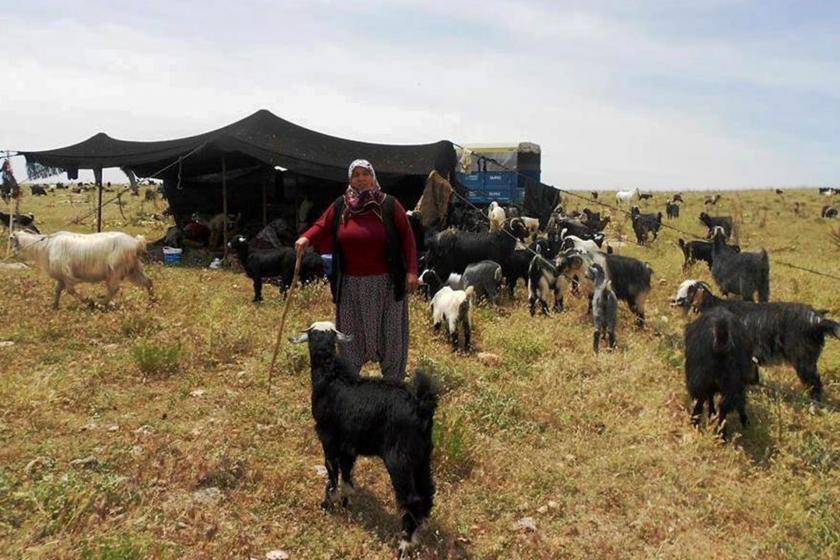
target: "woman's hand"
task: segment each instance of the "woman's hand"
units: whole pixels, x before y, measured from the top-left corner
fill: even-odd
[[[302,236],[296,241],[295,245],[295,249],[297,256],[303,253],[309,245],[310,241],[307,237]]]
[[[408,292],[414,292],[417,288],[419,284],[418,276],[415,274],[407,273],[406,278],[406,285]]]

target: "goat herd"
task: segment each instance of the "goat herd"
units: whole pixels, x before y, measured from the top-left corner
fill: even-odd
[[[409,213],[420,256],[420,290],[428,300],[435,333],[444,323],[454,349],[471,350],[471,308],[479,298],[498,306],[505,292],[512,299],[519,278],[527,285],[529,314],[563,310],[566,291],[587,296],[593,324],[592,349],[597,353],[603,343],[615,349],[619,301],[626,302],[639,328],[645,325],[645,301],[651,290],[652,267],[636,258],[615,254],[603,233],[610,219],[588,209],[566,215],[561,204],[544,220],[521,216],[516,209],[492,203],[485,217],[490,226],[481,232],[450,228],[440,232],[423,230],[417,213]],[[814,398],[821,398],[822,386],[817,365],[827,335],[840,339],[840,324],[826,317],[826,312],[802,303],[771,302],[768,252],[748,252],[729,242],[734,231],[732,218],[701,213],[698,218],[708,229],[707,241],[679,239],[686,272],[696,260],[706,262],[722,295],[736,299],[717,298],[706,283],[689,279],[680,284],[672,305],[699,313],[684,331],[686,388],[696,403],[690,417],[698,424],[705,406],[718,417],[718,429],[725,438],[724,422],[730,410],[738,411],[742,426],[747,426],[746,387],[758,381],[758,366],[784,363],[793,367]],[[337,331],[332,323],[317,322],[292,342],[309,342],[312,380],[312,412],[324,451],[328,477],[324,507],[339,499],[346,505],[353,490],[352,470],[357,455],[380,456],[386,464],[402,514],[402,552],[416,539],[415,530],[431,512],[434,490],[430,467],[433,416],[438,401],[433,381],[421,371],[414,376],[412,385],[356,376],[336,354],[336,346],[350,337]],[[106,282],[108,301],[112,298],[125,278],[153,293],[151,281],[144,274],[141,258],[145,253],[145,240],[122,233],[81,234],[62,232],[49,235],[19,231],[13,235],[14,248],[56,281],[54,308],[64,290],[81,299],[73,287],[80,282]],[[228,244],[253,282],[254,302],[262,300],[262,285],[266,278],[279,278],[282,291],[291,285],[295,261],[293,248],[253,251],[245,237],[237,236]],[[638,243],[647,243],[650,234],[655,240],[662,225],[662,213],[646,214],[634,205],[629,213]],[[300,280],[309,281],[324,277],[324,261],[311,251],[304,256]],[[678,217],[683,198],[676,194],[666,205],[666,217]],[[638,191],[618,192],[618,202],[627,204],[640,197]],[[716,412],[714,396],[721,395]]]

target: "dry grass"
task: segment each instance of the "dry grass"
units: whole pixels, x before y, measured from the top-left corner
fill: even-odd
[[[360,494],[351,510],[328,514],[319,509],[324,481],[315,468],[323,461],[309,411],[308,361],[304,348],[284,344],[271,396],[266,395],[266,370],[283,301],[269,296],[261,306],[252,305],[250,282],[234,272],[150,265],[160,302],[149,305],[143,292],[126,284],[112,309],[91,311],[68,298],[57,313],[50,310],[51,282],[34,270],[0,270],[0,340],[15,342],[0,349],[0,556],[16,558],[263,558],[268,550],[285,549],[294,558],[393,558],[398,524],[385,470],[378,460],[361,460],[357,468]],[[516,306],[477,310],[476,346],[501,357],[494,366],[452,353],[443,337],[432,336],[422,301],[412,300],[410,364],[431,368],[445,390],[437,417],[435,470],[438,492],[432,520],[422,534],[421,558],[760,558],[838,558],[840,544],[840,411],[811,406],[790,367],[766,370],[766,390],[750,392],[748,409],[754,424],[726,445],[689,426],[681,363],[682,318],[666,304],[683,277],[675,233],[666,230],[650,249],[627,245],[621,251],[650,261],[656,272],[647,328],[639,332],[622,306],[618,351],[592,356],[584,303],[572,297],[570,310],[554,318],[529,318],[520,285]],[[840,262],[827,225],[815,215],[823,203],[816,193],[788,191],[783,199],[766,192],[726,193],[713,213],[738,212],[740,243],[745,250],[766,246],[772,257],[840,275]],[[840,297],[833,281],[771,264],[772,298],[805,301],[840,315]],[[48,232],[61,228],[90,231],[90,225],[67,227],[67,221],[91,207],[86,195],[61,194],[23,202]],[[289,318],[290,331],[333,315],[326,286],[299,291]],[[107,227],[160,237],[164,225],[138,216],[139,201],[132,200],[123,220],[116,208],[106,210]],[[840,342],[830,341],[821,361],[828,405],[840,408]],[[677,227],[701,233],[702,195],[689,195]],[[535,518],[536,532],[512,528],[524,516]],[[794,216],[793,202],[805,203],[810,211]],[[702,263],[691,274],[709,280]]]

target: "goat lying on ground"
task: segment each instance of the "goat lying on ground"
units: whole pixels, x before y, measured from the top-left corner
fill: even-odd
[[[739,295],[746,300],[753,301],[754,292],[758,292],[758,302],[765,302],[769,301],[769,259],[766,251],[762,249],[759,253],[749,252],[741,252],[725,244],[725,236],[722,228],[717,226],[713,241],[711,274],[724,296],[731,294]]]
[[[725,234],[725,240],[729,242],[733,228],[732,218],[728,216],[716,216],[718,217],[709,216],[706,212],[702,212],[699,216],[699,220],[708,228],[707,238],[711,239],[713,237],[716,227],[722,227]]]
[[[822,385],[818,370],[818,361],[827,335],[840,339],[840,324],[825,317],[825,313],[805,304],[784,302],[758,303],[722,299],[714,296],[707,284],[696,280],[685,280],[679,288],[673,303],[687,311],[692,308],[701,312],[720,307],[731,311],[743,321],[754,342],[753,353],[761,366],[787,363],[794,367],[800,380],[811,389],[812,397],[819,399],[822,393]]]
[[[470,286],[464,290],[454,290],[448,286],[444,286],[434,295],[430,303],[432,318],[433,329],[435,333],[439,332],[441,325],[445,319],[447,324],[448,334],[453,345],[453,349],[457,351],[459,339],[458,332],[459,326],[464,334],[464,352],[469,352],[471,348],[471,333],[472,329],[470,313],[472,304],[471,299],[474,293],[474,288]]]
[[[715,414],[714,395],[722,394],[718,416],[718,429],[725,436],[724,423],[729,412],[734,409],[738,412],[742,427],[749,425],[746,410],[746,385],[758,383],[758,372],[752,356],[752,341],[745,325],[736,315],[726,309],[718,307],[710,310],[686,326],[684,331],[685,349],[685,376],[688,393],[695,403],[692,413],[692,423],[698,426],[703,412],[704,404],[708,403],[709,417]]]
[[[46,235],[18,231],[13,234],[14,250],[28,260],[34,261],[36,266],[56,280],[53,308],[57,310],[63,289],[83,302],[93,306],[93,300],[86,300],[74,290],[78,283],[106,282],[107,292],[102,304],[107,304],[119,290],[120,283],[126,278],[137,285],[146,288],[151,299],[154,295],[151,280],[144,274],[141,257],[146,254],[146,242],[143,236],[132,237],[122,232],[108,232],[85,234],[62,232]]]
[[[402,519],[400,551],[404,556],[410,546],[417,543],[416,531],[432,511],[435,490],[431,472],[433,418],[438,401],[438,394],[430,378],[422,371],[416,371],[412,385],[383,379],[358,376],[343,358],[336,356],[336,342],[346,342],[352,338],[336,330],[331,322],[315,322],[302,334],[290,340],[295,343],[308,342],[311,366],[312,410],[316,431],[323,448],[328,477],[322,508],[328,508],[340,496],[344,505],[349,505],[349,496],[354,490],[352,472],[357,456],[377,456],[382,458],[389,473]],[[342,481],[341,491],[337,486],[340,473]]]

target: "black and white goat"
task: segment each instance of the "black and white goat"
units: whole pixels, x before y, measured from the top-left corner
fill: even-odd
[[[742,427],[749,425],[746,410],[746,385],[758,383],[758,371],[752,355],[753,343],[746,326],[734,313],[720,307],[710,310],[686,326],[684,331],[685,351],[685,376],[688,393],[695,402],[692,413],[692,424],[698,425],[703,413],[704,404],[708,404],[709,418],[715,414],[714,396],[718,394],[722,395],[718,413],[718,429],[725,437],[724,423],[729,412],[734,409],[738,412]]]
[[[731,217],[727,216],[711,216],[705,212],[701,212],[698,219],[707,227],[708,231],[707,238],[711,239],[715,232],[715,228],[719,227],[723,228],[726,241],[729,241],[733,230],[733,222]]]
[[[568,250],[557,259],[558,271],[570,279],[583,277],[587,268],[597,262],[606,272],[618,299],[626,302],[631,310],[636,316],[636,326],[643,326],[645,321],[645,302],[651,288],[651,277],[653,270],[648,264],[631,257],[599,252],[586,252],[575,250]],[[590,296],[592,290],[590,286]]]
[[[359,376],[348,363],[336,355],[336,342],[346,342],[352,338],[336,330],[332,322],[315,322],[302,334],[290,340],[295,343],[308,342],[311,366],[312,410],[316,431],[323,448],[328,477],[322,508],[328,508],[341,496],[343,505],[347,505],[354,488],[352,472],[357,456],[378,456],[383,460],[390,476],[397,503],[402,513],[401,555],[405,556],[409,547],[417,542],[416,530],[431,513],[435,491],[431,470],[433,417],[438,403],[438,395],[431,378],[421,371],[416,371],[411,385],[402,382]],[[338,486],[339,473],[342,481],[341,491]]]
[[[595,353],[599,352],[601,339],[606,338],[611,349],[616,347],[616,338],[615,334],[617,319],[617,298],[603,268],[598,263],[593,263],[586,271],[586,277],[593,281],[592,313],[595,330],[593,336],[593,349]]]
[[[741,296],[744,300],[753,301],[753,295],[758,292],[758,302],[768,302],[770,290],[769,279],[769,259],[765,249],[758,252],[740,252],[727,245],[725,241],[725,235],[722,228],[717,226],[713,240],[711,274],[724,295],[733,294]]]
[[[470,286],[464,290],[455,290],[448,286],[443,286],[433,296],[429,306],[431,312],[433,329],[435,333],[439,333],[442,323],[446,321],[448,335],[453,345],[454,350],[458,350],[459,337],[458,333],[459,329],[463,331],[464,341],[463,351],[468,353],[471,349],[471,335],[472,331],[471,316],[472,298],[474,294],[474,288]]]
[[[835,207],[828,205],[824,205],[821,211],[821,217],[830,219],[838,217],[838,211]]]
[[[819,311],[805,304],[788,302],[757,303],[722,299],[713,295],[708,285],[696,280],[685,280],[679,288],[673,303],[687,311],[694,308],[702,313],[715,308],[723,308],[732,312],[743,321],[752,338],[754,346],[752,353],[762,366],[786,363],[794,367],[799,378],[811,391],[813,397],[819,399],[822,393],[822,385],[818,369],[818,361],[824,345],[826,334],[840,339],[840,323],[825,317],[825,311]]]
[[[450,229],[438,234],[430,244],[426,262],[428,267],[435,269],[441,279],[447,279],[452,272],[462,273],[469,264],[485,260],[492,260],[504,266],[516,247],[517,239],[524,239],[528,234],[527,229],[520,218],[514,218],[504,223],[500,231],[479,233],[458,231]]]
[[[553,291],[554,299],[553,310],[559,312],[563,310],[563,294],[565,287],[565,279],[556,266],[546,259],[539,255],[535,255],[532,259],[528,271],[529,310],[531,317],[535,315],[537,302],[544,316],[549,314],[548,293]]]
[[[235,252],[248,277],[253,280],[254,296],[253,303],[262,301],[262,287],[264,279],[276,277],[280,278],[280,290],[285,295],[293,280],[296,257],[294,249],[285,247],[275,249],[259,250],[251,250],[246,237],[239,235],[228,242],[228,248]],[[322,258],[312,250],[307,250],[302,258],[299,274],[299,280],[304,284],[317,280],[324,277],[324,266]]]

